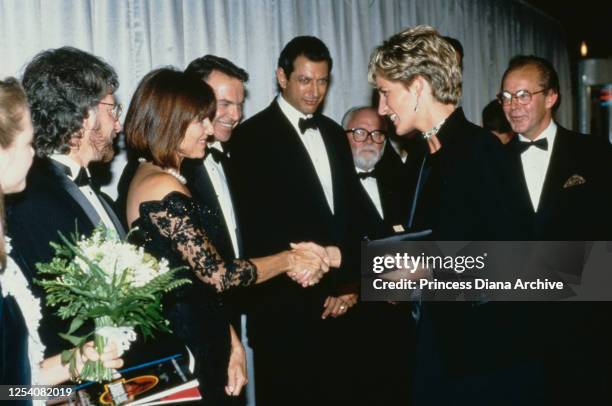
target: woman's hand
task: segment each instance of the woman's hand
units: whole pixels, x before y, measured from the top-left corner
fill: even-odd
[[[248,382],[246,360],[246,353],[243,346],[234,329],[230,325],[231,341],[231,350],[227,373],[228,377],[226,386],[225,387],[225,391],[228,396],[238,396],[243,388]]]
[[[331,261],[325,248],[314,243],[310,242],[304,242],[300,243],[291,243],[290,259],[291,265],[287,275],[302,286],[305,287],[312,286],[319,282],[325,273],[329,271],[329,266]]]
[[[110,342],[107,346],[104,347],[104,352],[100,355],[95,349],[93,341],[89,341],[83,346],[79,352],[77,349],[77,370],[80,374],[86,361],[98,361],[100,358],[103,362],[104,367],[114,369],[118,369],[122,367],[124,363],[123,359],[121,359],[117,347],[114,342]]]
[[[123,359],[119,358],[117,347],[113,342],[105,347],[101,357],[97,352],[92,341],[85,344],[83,347],[74,349],[76,356],[76,369],[77,375],[81,373],[85,364],[88,360],[95,361],[101,359],[105,367],[116,369],[121,368],[124,364]],[[70,363],[62,364],[62,356],[60,354],[44,359],[40,366],[40,380],[39,384],[48,385],[56,385],[71,379]]]

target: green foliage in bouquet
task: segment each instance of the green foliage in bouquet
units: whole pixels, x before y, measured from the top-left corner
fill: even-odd
[[[78,348],[62,353],[63,362],[69,362],[73,378],[103,381],[111,379],[111,372],[102,366],[100,361],[88,361],[78,377],[76,367],[77,351],[94,335],[94,345],[101,355],[108,339],[96,333],[105,328],[138,328],[145,337],[151,337],[156,330],[169,331],[168,322],[162,315],[162,294],[192,282],[188,279],[177,279],[175,274],[183,268],[170,269],[166,259],[158,260],[140,248],[120,240],[115,232],[100,225],[94,231],[91,237],[77,239],[75,235],[71,240],[60,234],[63,244],[51,243],[56,253],[51,262],[36,264],[39,270],[46,278],[35,282],[45,288],[47,305],[58,308],[56,313],[63,319],[72,319],[69,331],[59,335]],[[81,336],[73,334],[88,320],[94,320],[97,329]]]

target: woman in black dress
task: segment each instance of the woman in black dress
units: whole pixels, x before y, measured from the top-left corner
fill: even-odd
[[[311,243],[303,243],[278,254],[261,258],[226,260],[219,255],[212,242],[219,227],[219,214],[197,204],[191,196],[179,171],[183,158],[204,158],[207,138],[212,134],[211,120],[215,111],[215,100],[213,90],[200,79],[172,69],[165,68],[153,71],[144,77],[133,96],[125,121],[125,132],[130,155],[140,157],[128,179],[129,185],[126,200],[126,212],[127,222],[131,229],[138,228],[131,238],[138,239],[151,254],[167,258],[173,266],[188,266],[183,274],[192,280],[192,285],[167,295],[165,311],[174,333],[184,341],[195,355],[196,368],[205,404],[217,405],[225,404],[231,391],[224,390],[231,345],[237,338],[225,315],[219,293],[231,288],[263,282],[280,274],[290,272],[294,279],[305,286],[316,283],[328,268],[329,258],[326,249]]]
[[[497,138],[490,132],[468,121],[459,105],[462,93],[462,71],[454,49],[433,27],[415,26],[395,34],[374,50],[369,63],[369,78],[380,94],[379,113],[388,116],[395,126],[398,135],[405,136],[416,130],[425,140],[428,150],[420,165],[417,186],[411,210],[410,225],[414,231],[431,230],[431,239],[438,241],[520,240],[524,235],[520,228],[521,218],[517,200],[518,182],[512,175],[509,158]],[[530,358],[531,348],[522,344],[528,342],[527,333],[533,331],[529,315],[530,309],[487,302],[477,303],[424,303],[416,308],[421,312],[417,327],[416,359],[413,405],[435,405],[526,404],[538,401],[538,362]]]

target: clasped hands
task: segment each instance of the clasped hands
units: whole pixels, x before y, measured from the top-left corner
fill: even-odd
[[[333,246],[324,247],[311,242],[302,242],[298,243],[290,243],[291,249],[290,253],[291,263],[290,270],[286,273],[290,278],[303,287],[307,287],[312,286],[319,282],[324,275],[331,268],[336,268],[340,266],[341,262],[341,252],[337,247]]]

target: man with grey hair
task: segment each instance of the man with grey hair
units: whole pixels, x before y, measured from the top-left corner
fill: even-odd
[[[379,171],[376,170],[376,166],[382,157],[387,140],[387,126],[384,120],[373,107],[362,106],[354,107],[347,111],[342,120],[342,124],[352,152],[356,172],[362,186],[361,190],[364,194],[363,200],[366,204],[364,217],[367,224],[365,228],[369,238],[376,238],[391,234],[393,230],[386,225],[384,220],[389,208],[390,199],[386,199],[388,195],[383,193]],[[383,199],[386,204],[383,209]]]
[[[412,361],[412,352],[407,352],[405,356],[389,358],[383,357],[376,351],[363,350],[370,347],[372,342],[383,342],[390,348],[397,348],[414,343],[414,321],[410,316],[410,303],[360,302],[355,307],[353,314],[348,316],[345,322],[345,341],[351,343],[346,346],[353,346],[349,352],[361,354],[358,361],[352,358],[347,360],[347,370],[353,371],[356,375],[350,378],[356,388],[347,400],[347,404],[379,404],[392,405],[409,404]],[[375,108],[367,106],[360,106],[349,109],[343,117],[342,124],[351,149],[357,177],[361,185],[362,198],[353,204],[363,205],[359,210],[362,230],[369,239],[383,238],[404,230],[404,224],[408,218],[408,204],[402,196],[411,193],[410,184],[398,182],[399,176],[382,159],[385,154],[393,154],[393,151],[385,151],[385,148],[392,148],[388,143],[388,125],[384,118],[378,114]],[[362,371],[377,371],[377,386],[369,385]]]
[[[362,106],[352,108],[345,114],[342,122],[351,150],[357,174],[361,184],[366,204],[364,220],[367,224],[364,226],[369,238],[377,238],[404,231],[403,224],[408,217],[403,215],[405,207],[399,206],[397,195],[400,191],[401,185],[392,184],[393,177],[383,172],[378,165],[383,155],[387,141],[387,124],[373,107]]]

